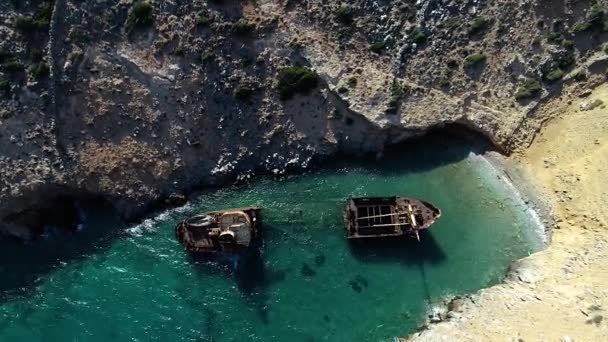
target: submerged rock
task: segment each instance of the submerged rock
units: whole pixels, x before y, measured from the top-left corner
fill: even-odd
[[[316,271],[309,266],[308,264],[304,263],[302,266],[301,270],[301,274],[306,277],[312,277],[316,275]]]
[[[534,263],[536,262],[530,258],[525,258],[516,261],[512,263],[509,269],[508,274],[508,278],[512,280],[522,281],[523,282],[532,284],[537,282],[543,279],[543,275],[542,268]]]
[[[325,255],[323,254],[318,254],[315,258],[315,265],[318,267],[323,266],[323,265],[325,262]]]
[[[348,282],[350,283],[349,284],[354,291],[358,293],[360,293],[362,292],[362,288],[360,284],[357,282],[352,280]]]

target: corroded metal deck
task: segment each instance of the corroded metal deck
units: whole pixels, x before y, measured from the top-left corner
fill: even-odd
[[[259,237],[260,218],[259,214],[260,208],[249,207],[247,208],[230,209],[219,211],[206,213],[191,217],[179,223],[176,227],[176,236],[179,242],[183,244],[186,250],[197,253],[212,253],[228,251],[235,252],[241,251],[247,249],[251,243]]]
[[[380,237],[391,237],[407,235],[415,236],[419,240],[419,232],[430,227],[441,215],[441,211],[430,203],[417,199],[413,198],[393,196],[394,197],[378,197],[356,198],[348,199],[344,212],[345,228],[349,239]]]

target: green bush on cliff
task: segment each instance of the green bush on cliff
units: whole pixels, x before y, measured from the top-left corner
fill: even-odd
[[[532,79],[527,79],[529,80],[524,81],[517,90],[515,94],[515,100],[522,100],[532,98],[537,96],[541,93],[542,89],[540,82],[536,80]]]
[[[469,24],[469,33],[470,35],[474,35],[484,30],[489,26],[490,22],[487,18],[481,16],[473,19]]]
[[[417,30],[416,29],[413,33],[413,40],[416,44],[420,45],[424,44],[427,40],[427,37],[425,33],[421,31]]]
[[[564,48],[568,50],[573,50],[575,48],[575,44],[574,41],[568,39],[564,39],[561,44],[563,48]]]
[[[472,68],[485,62],[487,58],[488,57],[484,54],[479,53],[477,54],[472,54],[468,56],[464,59],[464,67],[467,68]]]
[[[587,15],[587,22],[592,26],[600,29],[604,28],[605,24],[604,23],[604,18],[605,12],[602,6],[597,3],[595,3],[590,9]]]
[[[577,33],[585,32],[591,28],[591,26],[589,23],[585,22],[579,22],[575,23],[572,29],[572,32]]]
[[[400,100],[402,99],[405,93],[404,87],[396,80],[394,80],[391,86],[390,91],[390,95],[388,100],[386,114],[396,114]]]
[[[307,94],[318,86],[318,76],[314,71],[302,66],[289,66],[279,70],[278,77],[278,84],[277,88],[279,92],[281,99],[286,100],[291,98],[296,94]]]
[[[19,72],[24,70],[24,66],[10,50],[5,47],[0,47],[0,69],[6,73],[12,73]],[[36,49],[32,50],[33,51]]]
[[[579,33],[591,30],[596,30],[600,31],[606,29],[606,23],[604,22],[605,14],[604,8],[600,4],[595,3],[589,10],[584,20],[575,23],[572,29],[572,32]]]
[[[1,79],[0,82],[0,92],[5,93],[3,94],[8,94],[10,91],[11,85],[10,87],[10,82],[7,80]]]
[[[45,62],[40,62],[38,63],[33,65],[30,69],[30,73],[33,79],[38,80],[40,80],[47,77],[50,73],[50,69],[47,63]]]
[[[195,21],[196,25],[201,27],[206,26],[208,26],[211,20],[208,17],[204,16],[200,15],[202,16],[198,16]]]
[[[16,17],[15,23],[15,27],[20,31],[25,34],[30,34],[48,29],[53,11],[52,7],[52,3],[49,1],[43,1],[39,6],[36,12],[33,16],[20,16]]]
[[[152,5],[146,1],[136,1],[132,6],[129,12],[126,24],[126,29],[128,33],[137,27],[147,27],[152,25],[154,20],[153,9]]]
[[[444,78],[439,80],[438,85],[442,88],[446,88],[450,86],[450,81],[447,79]]]
[[[236,99],[241,101],[245,101],[249,100],[254,93],[255,91],[254,89],[247,85],[240,85],[236,88],[235,93],[235,97]]]
[[[548,34],[547,39],[548,43],[555,44],[560,44],[562,43],[564,39],[561,33],[557,32],[552,32]]]
[[[555,68],[557,69],[554,69],[549,72],[544,76],[545,80],[551,83],[559,80],[563,78],[564,74],[563,70],[559,68]]]
[[[43,1],[39,6],[37,11],[35,15],[35,19],[40,23],[46,23],[47,26],[50,22],[52,17],[53,9],[53,2],[55,1]]]
[[[381,42],[376,42],[370,45],[369,50],[374,53],[379,54],[385,49],[386,45],[385,43],[380,41]]]
[[[24,70],[24,66],[20,62],[15,59],[11,59],[1,64],[3,72],[12,73],[14,73],[19,72]]]
[[[232,23],[231,31],[236,35],[241,36],[245,36],[250,34],[254,30],[255,26],[251,23],[245,19],[239,19],[238,21],[233,24]]]
[[[336,10],[335,16],[338,22],[339,22],[345,25],[349,25],[353,23],[354,19],[354,13],[353,9],[349,6],[342,6]]]
[[[215,56],[216,57],[214,52],[210,50],[206,51],[201,54],[201,61],[203,64],[207,64],[212,62],[215,60]]]

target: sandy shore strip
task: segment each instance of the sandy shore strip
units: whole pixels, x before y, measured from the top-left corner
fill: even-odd
[[[537,232],[545,246],[550,243],[554,227],[557,221],[557,217],[553,211],[551,201],[538,184],[531,181],[534,178],[524,169],[519,164],[499,153],[491,151],[481,155],[496,171],[497,174],[501,176],[502,180],[516,193],[529,208],[529,213],[538,224],[538,228],[543,230]]]
[[[608,206],[608,183],[605,178],[608,173],[608,110],[603,102],[608,102],[608,85],[604,84],[595,89],[590,96],[583,98],[558,98],[545,105],[553,111],[558,107],[562,114],[546,123],[541,132],[530,147],[503,161],[489,155],[489,160],[499,169],[505,167],[508,177],[544,220],[554,227],[551,244],[546,249],[514,263],[511,271],[505,282],[452,302],[447,319],[411,336],[410,340],[421,341],[608,341]],[[536,192],[543,194],[534,198]]]

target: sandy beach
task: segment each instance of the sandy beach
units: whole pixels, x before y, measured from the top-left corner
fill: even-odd
[[[608,341],[608,325],[606,319],[608,311],[608,214],[606,207],[608,200],[608,184],[604,181],[608,167],[608,110],[604,103],[608,98],[608,84],[596,88],[589,96],[582,98],[558,98],[544,106],[562,114],[547,120],[531,146],[515,153],[505,161],[514,165],[516,173],[535,183],[543,199],[530,199],[537,211],[550,207],[551,215],[541,215],[551,226],[551,241],[546,249],[514,263],[505,282],[468,297],[453,301],[446,321],[431,325],[425,330],[413,336],[412,340],[423,341]],[[547,217],[554,217],[554,222],[548,221]],[[524,188],[524,199],[528,196]]]

